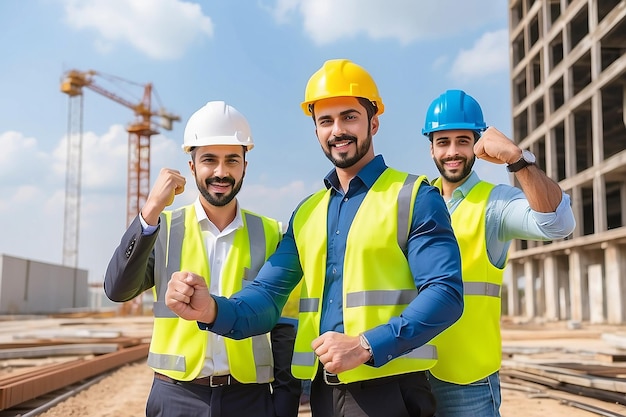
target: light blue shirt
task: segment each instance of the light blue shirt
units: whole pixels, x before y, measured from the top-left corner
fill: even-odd
[[[571,208],[569,195],[563,192],[561,201],[555,212],[543,213],[532,210],[522,190],[516,187],[504,184],[497,184],[493,189],[489,198],[486,210],[486,240],[488,256],[493,265],[500,268],[504,267],[508,250],[513,239],[538,240],[551,240],[565,238],[574,230],[576,222]],[[474,186],[481,181],[476,172],[473,171],[465,182],[453,191],[451,200],[445,202],[451,215]]]

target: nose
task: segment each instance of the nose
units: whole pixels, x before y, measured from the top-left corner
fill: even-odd
[[[336,120],[333,125],[333,127],[332,132],[333,136],[338,137],[342,136],[346,131],[344,126],[341,120]]]
[[[227,177],[229,174],[228,166],[227,165],[224,161],[221,161],[215,166],[214,171],[214,176],[221,178]]]
[[[446,156],[451,157],[455,156],[459,154],[458,148],[454,142],[451,142],[447,149]]]

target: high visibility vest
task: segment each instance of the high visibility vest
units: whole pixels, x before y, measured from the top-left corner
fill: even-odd
[[[451,215],[452,226],[460,248],[462,263],[462,275],[464,287],[464,310],[460,319],[430,342],[437,346],[439,358],[437,363],[430,371],[437,379],[458,384],[468,384],[484,378],[498,370],[501,364],[501,341],[500,326],[501,304],[501,288],[503,280],[503,269],[494,266],[489,260],[486,247],[485,216],[488,199],[494,185],[482,181],[473,187]]]
[[[412,217],[414,200],[420,185],[425,177],[419,177],[387,168],[374,184],[365,197],[355,216],[348,232],[343,273],[343,317],[345,334],[353,336],[389,321],[391,317],[399,316],[418,293],[405,255],[406,245]],[[292,364],[292,374],[301,379],[314,379],[318,365],[318,359],[311,347],[311,342],[320,335],[321,302],[324,291],[327,251],[327,214],[331,191],[323,190],[314,194],[300,205],[294,217],[293,224],[294,234],[304,275],[301,295],[299,321]],[[424,345],[377,368],[364,365],[337,375],[342,383],[366,380],[427,369],[434,364],[436,357],[434,345]]]
[[[203,368],[208,340],[207,332],[199,329],[196,322],[181,319],[168,308],[164,302],[168,282],[173,272],[181,270],[190,271],[204,277],[209,288],[211,277],[205,244],[193,204],[174,211],[166,211],[161,214],[161,226],[155,248],[154,278],[155,277],[154,329],[147,363],[156,371],[177,380],[188,381],[197,377]],[[236,230],[232,247],[225,260],[221,279],[224,296],[230,296],[252,281],[266,260],[276,249],[281,233],[278,222],[242,209],[243,228]],[[244,383],[265,383],[273,380],[273,361],[268,333],[241,340],[224,339],[231,376]]]

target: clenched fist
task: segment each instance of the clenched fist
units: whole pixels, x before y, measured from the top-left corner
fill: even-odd
[[[489,127],[482,135],[481,137],[474,146],[474,152],[476,157],[497,164],[511,164],[517,162],[521,157],[522,151],[515,143],[494,127]]]
[[[215,319],[216,311],[216,303],[210,294],[204,278],[194,273],[183,271],[179,271],[172,274],[165,296],[165,303],[169,309],[182,318],[188,320],[193,320],[211,324]]]

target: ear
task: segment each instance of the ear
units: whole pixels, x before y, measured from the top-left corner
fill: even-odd
[[[374,115],[371,120],[371,135],[373,136],[377,133],[379,126],[379,120],[377,115]]]
[[[191,172],[194,176],[195,178],[195,166],[193,160],[189,160],[188,162]]]

